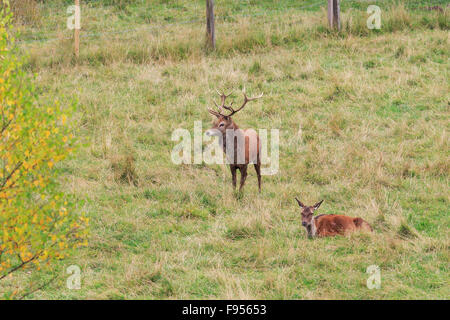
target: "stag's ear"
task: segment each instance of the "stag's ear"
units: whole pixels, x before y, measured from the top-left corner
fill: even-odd
[[[295,197],[296,200],[299,206],[303,208],[304,207],[306,206],[301,202],[301,201],[296,198],[298,197]]]
[[[313,206],[316,211],[320,206],[324,200],[322,200],[320,201]]]

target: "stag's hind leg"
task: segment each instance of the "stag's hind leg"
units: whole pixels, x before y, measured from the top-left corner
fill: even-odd
[[[261,193],[261,180],[260,165],[262,164],[258,163],[256,164],[254,164],[255,170],[257,174],[258,182],[259,193],[260,191]]]
[[[236,174],[236,170],[237,170],[236,166],[232,165],[230,165],[230,169],[232,176],[232,183],[234,191],[236,188],[236,181],[237,183]]]
[[[245,182],[247,175],[247,165],[246,165],[244,166],[243,166],[239,168],[241,173],[240,185],[239,192],[241,192],[245,183]]]

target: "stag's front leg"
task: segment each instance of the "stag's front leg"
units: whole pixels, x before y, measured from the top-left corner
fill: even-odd
[[[261,192],[261,174],[260,165],[262,165],[258,162],[257,164],[254,164],[255,170],[257,174],[258,184],[258,188],[260,194]]]
[[[230,169],[232,176],[232,183],[234,191],[236,188],[236,181],[237,183],[236,174],[236,170],[237,170],[236,166],[232,165],[230,165]]]
[[[245,182],[247,175],[247,165],[240,167],[241,176],[239,192],[241,192],[245,183]]]

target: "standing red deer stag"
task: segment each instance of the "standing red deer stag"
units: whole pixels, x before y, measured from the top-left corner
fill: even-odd
[[[243,109],[247,102],[263,97],[263,94],[256,97],[248,98],[243,91],[244,100],[242,105],[236,110],[232,108],[232,102],[229,106],[225,105],[225,101],[228,96],[223,93],[218,92],[221,98],[221,106],[214,102],[218,110],[218,112],[208,108],[209,112],[217,118],[213,123],[212,129],[207,130],[206,134],[210,136],[219,136],[219,142],[222,146],[227,158],[231,171],[233,188],[236,189],[236,170],[240,169],[241,177],[239,191],[242,191],[247,175],[247,170],[248,164],[253,163],[257,174],[259,192],[261,192],[260,151],[261,151],[260,140],[255,130],[251,129],[240,129],[231,117],[238,112]],[[223,114],[223,109],[229,110],[230,114]]]
[[[301,217],[302,215],[302,224],[306,229],[309,237],[321,237],[343,235],[359,230],[372,231],[371,226],[366,221],[359,217],[355,218],[342,215],[337,215],[333,214],[327,215],[324,214],[313,217],[314,213],[319,207],[322,204],[323,200],[312,206],[306,206],[299,200],[295,198],[302,210]]]

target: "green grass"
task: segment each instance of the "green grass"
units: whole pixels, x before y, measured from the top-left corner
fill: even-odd
[[[21,26],[23,40],[57,34],[58,40],[19,43],[29,56],[28,71],[37,74],[36,84],[45,96],[59,96],[63,103],[78,99],[77,136],[87,145],[71,160],[64,162],[64,189],[86,203],[82,208],[92,218],[89,247],[81,250],[65,264],[78,264],[82,270],[82,290],[66,290],[64,276],[31,298],[110,299],[220,298],[309,299],[376,299],[449,298],[449,255],[449,92],[448,13],[413,10],[383,0],[382,30],[373,32],[365,29],[366,1],[343,2],[343,30],[340,35],[327,30],[324,9],[299,10],[299,1],[280,1],[284,9],[266,1],[216,1],[216,13],[225,18],[217,22],[217,52],[204,51],[204,23],[174,23],[204,17],[204,1],[109,1],[111,5],[92,2],[83,7],[83,33],[95,33],[82,39],[79,64],[73,59],[70,34],[65,28],[64,6],[53,1],[40,6],[42,18],[38,26]],[[234,118],[241,127],[280,128],[280,169],[277,175],[263,177],[262,194],[258,194],[255,174],[251,168],[243,196],[238,197],[232,192],[229,169],[218,165],[174,165],[170,160],[172,130],[179,128],[193,129],[194,121],[202,120],[204,130],[211,125],[208,111],[217,89],[235,89],[234,100],[240,100],[239,90],[245,86],[249,93],[265,92],[264,98],[250,104]],[[325,198],[319,212],[363,217],[375,228],[374,234],[309,240],[302,226],[294,195],[309,204]],[[366,267],[375,264],[381,268],[382,289],[369,291],[366,286]],[[122,34],[96,34],[124,28],[139,30]],[[151,24],[152,29],[142,29],[141,24]],[[427,2],[414,1],[418,8]],[[250,12],[262,15],[242,16]]]

